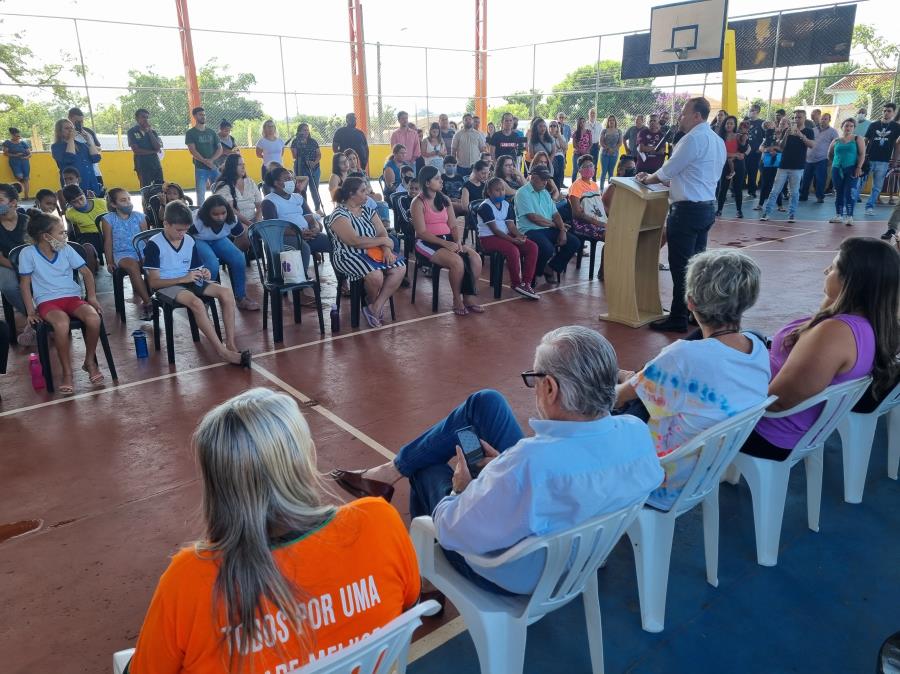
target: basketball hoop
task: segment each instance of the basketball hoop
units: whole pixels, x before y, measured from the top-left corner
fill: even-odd
[[[680,60],[686,60],[692,48],[686,47],[674,47],[667,49],[661,51],[667,53],[674,53],[676,57]]]

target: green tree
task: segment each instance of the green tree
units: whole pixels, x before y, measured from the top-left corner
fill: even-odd
[[[657,92],[652,87],[652,78],[638,79],[625,81],[621,80],[621,62],[613,60],[605,60],[600,62],[581,66],[568,74],[557,84],[553,86],[552,91],[543,107],[546,115],[554,115],[558,112],[563,112],[572,119],[582,116],[587,116],[589,109],[595,105],[595,96],[598,117],[613,115],[621,118],[640,112],[647,112],[654,108]]]
[[[878,34],[874,26],[863,24],[859,24],[854,27],[852,44],[866,52],[875,66],[882,71],[892,70],[896,68],[898,53],[900,53],[900,45],[889,42]]]
[[[822,69],[822,75],[817,84],[817,78],[812,78],[805,81],[797,92],[787,101],[786,106],[791,107],[810,105],[831,104],[831,96],[825,93],[825,89],[838,81],[848,74],[857,69],[859,65],[852,62],[845,62],[828,65]]]

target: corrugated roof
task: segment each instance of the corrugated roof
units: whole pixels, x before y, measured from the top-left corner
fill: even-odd
[[[824,92],[829,94],[847,91],[856,91],[863,88],[892,82],[896,74],[885,72],[866,72],[861,70],[857,70],[845,76],[825,89]]]

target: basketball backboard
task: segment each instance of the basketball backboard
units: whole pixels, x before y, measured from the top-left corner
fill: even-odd
[[[722,58],[723,52],[724,33],[727,21],[727,0],[688,0],[690,1],[654,7],[651,10],[651,23],[649,64],[653,65]]]

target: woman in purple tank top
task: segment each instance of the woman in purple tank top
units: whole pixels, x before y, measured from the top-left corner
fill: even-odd
[[[871,374],[874,381],[871,394],[882,395],[895,380],[898,372],[897,355],[900,348],[900,325],[898,321],[898,296],[900,289],[900,252],[881,240],[865,237],[853,237],[844,240],[831,265],[825,270],[824,301],[817,315],[792,321],[774,336],[770,353],[772,378],[768,391],[779,398],[769,409],[773,411],[786,410],[819,393],[827,387]],[[761,419],[741,451],[757,457],[781,461],[786,459],[795,445],[815,422],[822,409],[821,405],[787,417]]]

